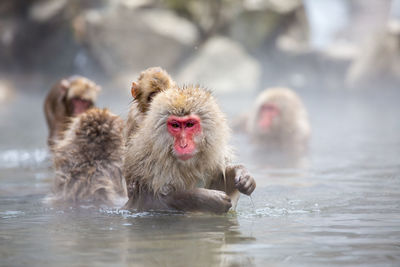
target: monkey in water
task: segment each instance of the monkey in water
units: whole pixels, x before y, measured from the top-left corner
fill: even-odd
[[[242,165],[230,165],[231,153],[227,143],[230,131],[224,116],[210,92],[199,87],[187,86],[182,88],[171,87],[158,93],[154,98],[146,115],[137,131],[130,136],[127,146],[127,150],[124,165],[124,174],[127,184],[129,199],[124,208],[140,210],[163,210],[200,211],[218,213],[227,212],[231,207],[236,205],[240,192],[249,195],[254,191],[256,184],[253,178]]]
[[[283,150],[301,152],[306,150],[311,131],[309,122],[307,112],[301,100],[295,92],[287,88],[270,88],[263,91],[257,98],[253,108],[249,115],[244,116],[234,123],[234,130],[245,130],[249,135],[252,141],[260,148]]]
[[[84,77],[78,76],[71,76],[70,78],[61,80],[54,85],[47,95],[44,105],[44,110],[47,124],[49,129],[48,144],[51,149],[57,139],[61,138],[61,134],[66,130],[68,123],[71,118],[80,114],[93,107],[100,89],[100,87],[90,80]]]
[[[126,125],[126,129],[125,136],[128,137],[130,136],[132,132],[136,131],[140,123],[142,122],[151,102],[155,95],[161,91],[166,89],[175,85],[175,83],[170,76],[166,71],[159,67],[152,67],[143,71],[140,75],[137,82],[132,82],[131,93],[134,100],[132,103],[130,108]]]
[[[52,200],[57,203],[69,203],[73,204],[90,202],[89,203],[109,205],[122,205],[126,199],[126,186],[122,171],[124,150],[123,130],[124,124],[123,120],[106,109],[101,109],[93,108],[73,118],[68,128],[61,139],[56,141],[54,148],[54,157],[53,157],[56,174],[53,189],[53,195]]]

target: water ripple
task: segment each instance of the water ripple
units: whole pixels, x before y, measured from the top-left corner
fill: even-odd
[[[0,151],[0,168],[5,169],[15,168],[22,167],[36,167],[40,166],[44,163],[49,160],[50,156],[47,149],[20,150],[19,150],[15,149]]]

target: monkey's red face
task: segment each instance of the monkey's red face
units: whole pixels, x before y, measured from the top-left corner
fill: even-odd
[[[167,121],[167,127],[168,131],[174,138],[174,151],[178,158],[182,160],[187,160],[191,158],[195,155],[196,151],[196,144],[194,140],[195,136],[201,133],[202,129],[201,128],[200,119],[197,115],[192,115],[181,117],[171,115]]]
[[[276,117],[278,117],[280,112],[279,111],[278,107],[272,104],[265,104],[260,108],[258,120],[258,125],[261,131],[267,132],[271,126],[271,125]]]
[[[70,101],[70,105],[71,115],[76,116],[84,112],[93,106],[93,102],[92,101],[83,99],[77,97],[69,100]]]

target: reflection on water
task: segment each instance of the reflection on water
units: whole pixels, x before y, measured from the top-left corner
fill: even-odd
[[[7,266],[16,265],[62,266],[81,265],[187,266],[234,265],[259,266],[274,265],[378,265],[397,265],[400,260],[400,112],[397,101],[400,97],[399,92],[386,92],[382,95],[363,93],[344,94],[323,92],[304,93],[304,100],[308,107],[313,128],[313,135],[309,153],[300,159],[290,159],[272,156],[262,157],[255,155],[253,149],[245,136],[235,135],[232,141],[238,155],[238,161],[244,162],[256,178],[258,186],[252,198],[242,196],[236,211],[223,216],[173,213],[133,213],[116,209],[102,209],[84,206],[79,208],[55,208],[43,203],[43,199],[50,190],[53,173],[49,156],[45,148],[46,132],[41,107],[41,97],[19,98],[7,111],[0,114],[0,124],[3,130],[0,148],[0,249],[1,265]],[[231,117],[251,99],[220,97],[222,106]],[[111,102],[111,107],[118,106],[117,113],[127,105],[117,99]],[[18,104],[32,109],[28,116],[17,109]]]

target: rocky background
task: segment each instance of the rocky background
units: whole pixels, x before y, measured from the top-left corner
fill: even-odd
[[[256,92],[268,86],[289,86],[296,89],[315,88],[322,90],[347,90],[369,87],[397,87],[400,79],[400,5],[398,0],[340,0],[332,1],[292,0],[85,0],[1,0],[0,5],[0,102],[12,97],[14,91],[31,92],[46,92],[54,82],[62,77],[77,74],[85,75],[107,88],[126,90],[141,70],[151,66],[162,66],[181,83],[200,83],[218,92]]]

